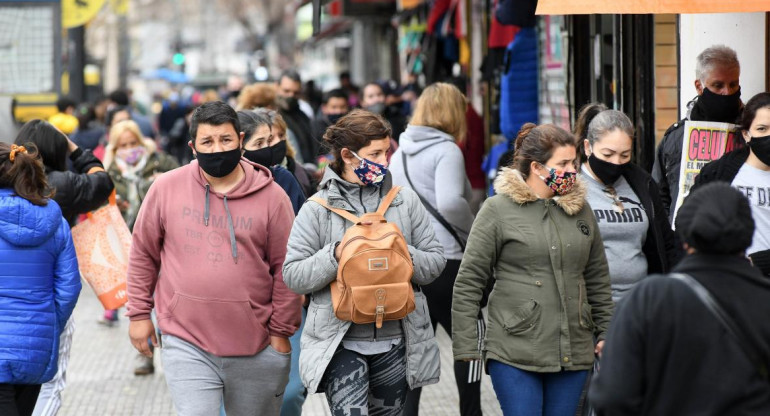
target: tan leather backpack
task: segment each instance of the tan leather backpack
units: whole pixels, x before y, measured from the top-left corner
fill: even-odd
[[[354,224],[346,231],[340,243],[341,252],[336,280],[331,285],[331,294],[334,313],[339,319],[360,324],[375,323],[377,328],[381,328],[383,320],[398,320],[404,318],[415,309],[415,300],[411,280],[413,273],[413,265],[406,241],[401,231],[395,224],[387,222],[384,215],[401,188],[393,187],[383,199],[376,212],[363,214],[360,218],[344,210],[330,207],[325,200],[314,197],[308,198]]]

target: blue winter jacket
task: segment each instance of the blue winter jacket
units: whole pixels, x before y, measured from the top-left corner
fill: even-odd
[[[72,312],[81,290],[80,278],[77,260],[69,226],[55,201],[50,200],[46,206],[37,206],[18,196],[10,189],[0,189],[0,383],[19,384],[41,384],[52,379],[56,372],[60,334]]]

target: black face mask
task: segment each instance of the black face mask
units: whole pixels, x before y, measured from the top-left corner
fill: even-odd
[[[341,118],[346,114],[344,113],[340,113],[338,114],[330,114],[326,116],[330,123],[333,124],[334,124]]]
[[[213,177],[219,178],[229,175],[237,166],[241,157],[241,147],[227,151],[208,153],[196,152],[196,158],[202,170],[207,174]]]
[[[760,161],[766,165],[770,166],[770,135],[768,136],[756,137],[752,137],[750,143],[749,141],[749,146],[751,150]]]
[[[299,102],[297,98],[293,97],[282,97],[280,96],[276,98],[277,105],[282,109],[286,111],[296,111],[299,107]]]
[[[287,147],[285,141],[280,141],[276,144],[268,147],[255,150],[245,150],[242,156],[252,162],[268,167],[281,164],[286,156]]]
[[[589,165],[595,176],[606,185],[612,185],[619,179],[627,168],[630,162],[618,165],[613,163],[602,160],[596,157],[594,153],[592,152],[588,159]]]
[[[691,114],[691,118],[696,121],[709,121],[729,123],[736,123],[741,110],[741,104],[740,97],[741,93],[740,89],[735,93],[731,95],[721,95],[711,92],[708,88],[704,88],[702,93],[695,104]]]

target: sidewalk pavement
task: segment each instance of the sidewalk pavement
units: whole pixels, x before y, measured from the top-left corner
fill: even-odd
[[[154,375],[139,377],[133,375],[137,354],[128,340],[128,321],[122,314],[116,326],[108,328],[97,323],[103,312],[101,306],[88,285],[84,282],[84,288],[74,314],[76,326],[67,376],[67,385],[64,391],[60,416],[121,416],[125,415],[152,416],[176,415],[163,375],[159,354],[155,356],[156,370]],[[451,341],[443,330],[439,329],[437,336],[440,344],[442,365],[440,383],[423,388],[420,410],[420,416],[458,415],[458,395],[454,382],[451,352]],[[484,415],[493,416],[502,414],[488,377],[485,373],[482,383],[482,408]],[[303,408],[303,416],[313,416],[330,415],[325,398],[321,393],[309,396]]]

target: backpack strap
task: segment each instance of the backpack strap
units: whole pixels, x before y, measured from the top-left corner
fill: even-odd
[[[317,197],[311,197],[307,199],[314,202],[315,202],[332,212],[350,221],[354,224],[356,224],[361,221],[359,218],[345,210],[330,207],[325,200],[321,199]]]
[[[395,186],[391,188],[391,189],[382,200],[376,212],[383,217],[385,213],[390,206],[397,195],[400,192],[401,188],[400,186]]]

